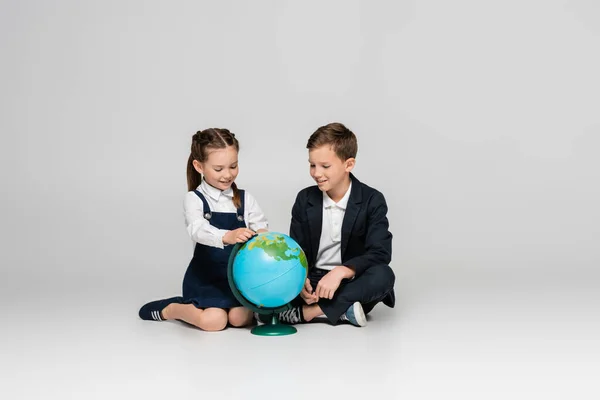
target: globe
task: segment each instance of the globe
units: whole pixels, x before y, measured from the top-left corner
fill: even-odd
[[[278,335],[295,333],[296,329],[290,326],[279,325],[276,317],[277,313],[290,309],[289,303],[300,294],[307,277],[308,266],[306,256],[299,244],[287,235],[276,232],[265,232],[256,235],[245,243],[235,245],[229,259],[228,272],[229,284],[234,294],[241,304],[259,314],[271,316],[271,323],[253,328],[252,333],[266,335]]]

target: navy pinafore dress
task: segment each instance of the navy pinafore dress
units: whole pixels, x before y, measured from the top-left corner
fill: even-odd
[[[207,308],[211,307],[222,308],[229,308],[241,306],[230,289],[227,276],[227,269],[229,257],[234,246],[229,244],[223,249],[196,243],[193,257],[185,273],[183,281],[183,302],[187,304],[193,304],[198,308]],[[195,189],[196,194],[202,200],[204,216],[212,226],[221,229],[232,230],[246,226],[244,219],[244,191],[240,190],[241,205],[235,213],[212,212],[204,195]]]

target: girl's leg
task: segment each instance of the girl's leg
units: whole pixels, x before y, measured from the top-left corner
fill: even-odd
[[[245,307],[234,307],[229,310],[228,315],[228,320],[231,325],[235,327],[243,327],[251,324],[253,320],[253,312]]]
[[[203,330],[208,331],[218,331],[222,330],[226,327],[228,319],[227,313],[225,310],[218,308],[207,308],[203,310],[197,308],[192,304],[183,304],[173,303],[162,309],[162,315],[165,319],[182,320]]]

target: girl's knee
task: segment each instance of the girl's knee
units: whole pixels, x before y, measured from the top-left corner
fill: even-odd
[[[227,313],[225,310],[217,308],[207,308],[202,312],[199,323],[200,328],[206,331],[219,331],[224,329],[227,325],[228,320]]]
[[[253,316],[252,311],[247,309],[243,307],[236,307],[229,310],[228,316],[228,320],[231,325],[235,327],[242,327],[248,325],[252,322],[252,318]]]

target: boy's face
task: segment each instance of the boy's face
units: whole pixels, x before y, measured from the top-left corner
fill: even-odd
[[[238,174],[238,154],[233,146],[228,146],[223,149],[209,149],[206,162],[193,161],[193,165],[197,172],[201,173],[208,184],[222,191],[229,189],[236,178]]]
[[[326,192],[336,192],[340,189],[345,188],[348,181],[348,177],[355,164],[355,158],[350,158],[344,161],[340,159],[329,145],[326,145],[309,150],[310,175],[316,182],[320,190]]]

